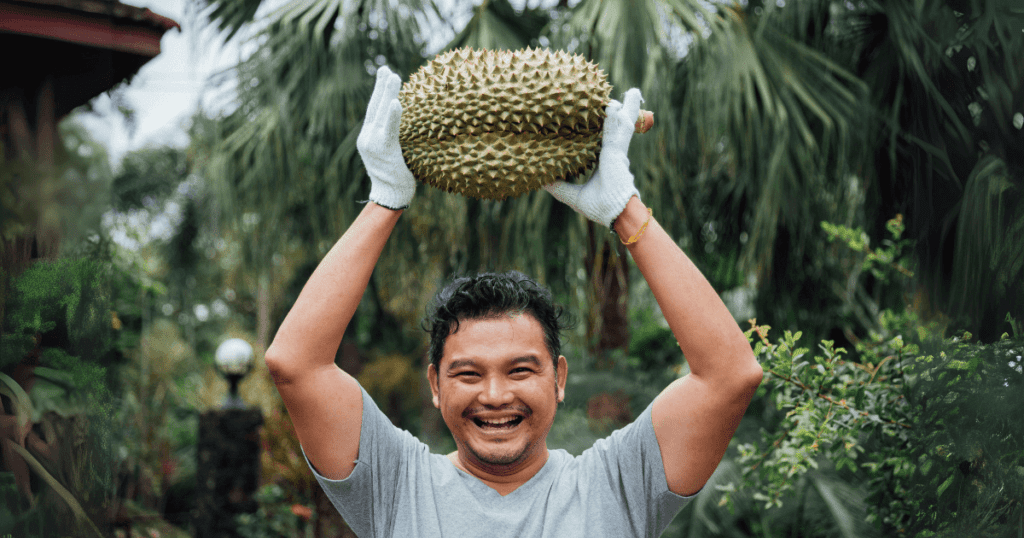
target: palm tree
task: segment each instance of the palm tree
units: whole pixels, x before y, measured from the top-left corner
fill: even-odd
[[[970,3],[935,1],[914,4],[865,2],[853,6],[827,1],[793,3],[784,7],[751,3],[744,9],[722,9],[720,23],[733,27],[733,32],[715,32],[691,49],[692,58],[678,66],[685,79],[685,110],[707,155],[720,143],[729,170],[720,193],[728,203],[717,206],[738,212],[749,237],[742,261],[759,276],[759,312],[772,312],[772,303],[797,314],[820,307],[811,294],[800,293],[809,284],[825,284],[832,269],[820,259],[820,242],[809,225],[823,219],[865,226],[876,242],[884,236],[884,222],[899,212],[907,215],[909,236],[915,240],[919,272],[918,297],[972,331],[986,330],[990,338],[1006,330],[999,322],[1008,310],[1020,317],[1021,292],[1021,171],[1020,131],[1011,126],[1021,93],[1020,61],[1024,54],[1020,9],[1000,1]],[[873,288],[859,289],[843,298],[846,310],[869,313],[886,306],[879,282]],[[774,316],[788,327],[804,321]]]
[[[1024,187],[1024,137],[1021,133],[1024,78],[1020,65],[1024,57],[1024,11],[1014,2],[994,0],[983,2],[926,2],[915,6],[872,2],[847,14],[855,54],[850,68],[871,88],[871,104],[877,118],[872,125],[872,174],[865,174],[872,188],[870,202],[877,214],[906,213],[909,233],[917,240],[917,255],[921,272],[921,290],[933,307],[953,317],[960,325],[992,339],[1005,330],[1001,320],[1009,311],[1019,318],[1024,290],[1024,235],[1024,213],[1020,188]]]
[[[639,184],[657,212],[682,216],[669,222],[675,233],[723,256],[741,260],[742,273],[726,272],[732,285],[744,272],[757,276],[763,311],[775,303],[795,312],[822,308],[821,300],[801,291],[801,283],[824,280],[836,270],[820,260],[820,219],[863,225],[879,240],[884,221],[899,211],[907,214],[910,235],[917,240],[923,286],[933,307],[976,327],[1019,302],[1022,215],[1019,209],[1020,129],[1013,124],[1019,116],[1021,34],[1019,9],[1006,0],[972,3],[936,0],[911,6],[866,1],[853,7],[829,0],[809,0],[785,6],[760,2],[706,9],[699,2],[678,0],[584,0],[573,7],[514,9],[507,0],[491,0],[474,7],[471,20],[449,45],[506,48],[535,44],[579,51],[606,68],[616,92],[638,85],[661,120],[657,134],[636,141]],[[244,96],[241,109],[224,123],[231,135],[221,154],[239,157],[239,192],[263,209],[290,207],[309,215],[311,236],[333,237],[348,219],[348,211],[323,211],[363,189],[351,139],[370,85],[365,72],[384,62],[406,74],[424,61],[425,22],[442,20],[433,2],[411,2],[402,10],[389,10],[380,2],[290,2],[260,34],[261,51],[240,66]],[[530,231],[520,219],[565,219],[546,202],[530,200],[507,210],[500,203],[485,212],[465,203],[469,231]],[[209,17],[231,34],[250,21],[261,1],[213,2]],[[508,260],[452,246],[450,270],[472,269]],[[843,299],[848,309],[871,311],[881,297],[866,290]],[[258,195],[281,192],[279,178],[287,178],[290,203],[259,204]],[[538,266],[542,247],[514,253],[524,266]],[[288,214],[260,211],[268,232],[285,230],[276,224]]]
[[[518,48],[528,45],[561,48],[583,54],[607,71],[616,94],[638,85],[658,119],[656,130],[634,139],[631,158],[643,200],[721,291],[755,281],[758,318],[775,326],[854,339],[877,327],[878,310],[904,302],[902,284],[866,279],[867,284],[843,285],[857,268],[832,255],[818,225],[823,220],[865,228],[875,244],[884,237],[884,223],[897,213],[905,214],[909,237],[916,242],[918,308],[947,314],[957,326],[1003,332],[997,321],[1008,311],[1024,316],[1024,204],[1020,204],[1024,159],[1021,10],[1010,0],[934,0],[904,2],[810,0],[706,5],[696,0],[586,0],[514,7],[509,0],[487,0],[475,6],[457,4],[470,18],[448,47]],[[277,11],[255,35],[258,51],[239,65],[240,109],[219,121],[210,146],[209,175],[233,203],[224,213],[251,222],[250,261],[270,278],[272,253],[291,240],[314,246],[309,255],[317,259],[348,224],[368,188],[353,144],[372,86],[371,73],[384,62],[405,77],[426,60],[430,32],[447,24],[445,12],[429,0],[407,2],[397,11],[381,0],[296,0]],[[404,275],[401,284],[376,278],[372,287],[375,303],[412,327],[437,281],[451,273],[512,266],[533,273],[586,313],[603,304],[586,324],[594,351],[621,348],[627,340],[622,313],[629,281],[627,258],[609,238],[542,192],[503,202],[469,200],[422,187],[378,266],[379,273]],[[210,19],[229,35],[251,22],[262,0],[204,0]]]

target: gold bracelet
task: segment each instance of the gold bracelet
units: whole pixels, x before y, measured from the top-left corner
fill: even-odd
[[[647,228],[650,221],[653,213],[651,208],[648,208],[648,212],[649,214],[647,219],[641,226],[637,232],[626,241],[622,241],[620,237],[620,242],[625,245],[629,245],[637,243],[640,238],[643,234]]]

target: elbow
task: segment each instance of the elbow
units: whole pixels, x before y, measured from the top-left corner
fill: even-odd
[[[747,381],[751,390],[752,391],[756,390],[764,380],[764,371],[761,365],[754,359],[751,360],[752,364],[750,372],[747,376]]]
[[[722,356],[718,367],[711,376],[698,375],[707,382],[712,383],[721,394],[728,394],[737,399],[747,401],[751,399],[764,378],[764,371],[750,349],[740,349],[733,353]]]
[[[762,367],[758,362],[751,349],[746,345],[736,363],[743,366],[737,370],[734,380],[737,385],[737,389],[752,396],[764,379],[764,371]]]
[[[745,349],[743,364],[747,365],[745,374],[743,375],[743,379],[750,388],[752,392],[760,386],[765,377],[765,371],[754,355],[754,351],[749,347]]]
[[[272,344],[267,350],[264,356],[264,361],[268,369],[270,375],[275,385],[280,385],[286,383],[292,377],[289,373],[288,362],[286,358],[282,357]]]

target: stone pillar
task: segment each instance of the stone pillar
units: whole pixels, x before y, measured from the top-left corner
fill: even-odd
[[[259,485],[261,448],[259,430],[264,420],[259,409],[210,410],[200,416],[197,452],[197,472],[196,503],[193,513],[194,530],[196,538],[237,538],[235,516],[241,513],[255,513],[258,507],[254,495]]]

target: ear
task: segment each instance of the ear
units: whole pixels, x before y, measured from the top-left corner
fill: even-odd
[[[429,364],[427,372],[428,381],[432,392],[432,400],[434,407],[440,409],[439,400],[439,392],[437,368],[433,364]]]
[[[559,403],[563,402],[565,395],[565,389],[567,378],[567,361],[565,357],[560,355],[558,359],[556,374],[556,384],[557,402]]]

